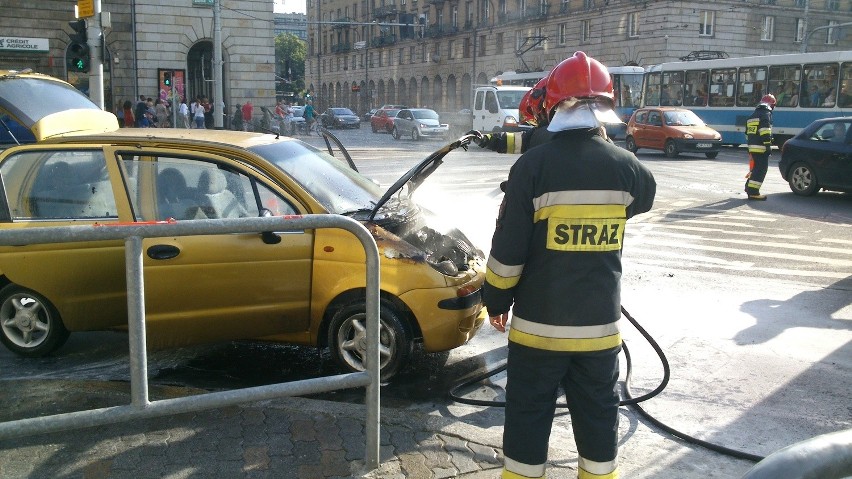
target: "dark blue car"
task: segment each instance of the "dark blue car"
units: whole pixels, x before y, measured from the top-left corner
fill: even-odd
[[[810,124],[796,136],[784,143],[779,164],[781,175],[789,184],[792,191],[797,195],[810,196],[820,190],[843,191],[847,192],[852,191],[852,117],[838,117],[818,120]]]

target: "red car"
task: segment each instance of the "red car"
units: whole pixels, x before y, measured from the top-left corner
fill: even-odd
[[[373,133],[383,132],[390,133],[393,129],[394,123],[394,119],[400,110],[401,109],[378,109],[373,115],[370,120],[371,126]]]

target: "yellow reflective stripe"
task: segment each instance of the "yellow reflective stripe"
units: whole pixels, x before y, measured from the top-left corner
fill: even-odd
[[[565,191],[549,192],[533,199],[534,208],[538,210],[548,206],[557,205],[620,205],[629,206],[635,200],[629,192],[617,190],[569,190]]]
[[[524,265],[506,265],[498,261],[492,256],[490,256],[487,263],[486,274],[486,281],[491,285],[499,289],[509,289],[517,285],[523,271]]]
[[[545,478],[545,463],[532,465],[519,462],[508,457],[504,457],[504,468],[502,474],[502,479],[518,479],[541,478]]]
[[[509,151],[512,153],[518,154],[522,153],[523,145],[523,140],[522,133],[513,133],[509,135],[512,139],[512,145],[513,145],[511,149],[507,147],[507,151]]]
[[[768,149],[769,148],[765,145],[749,145],[748,148],[749,153],[765,153]]]
[[[509,335],[509,340],[518,344],[538,349],[551,351],[568,352],[587,352],[608,350],[617,347],[622,344],[620,334],[599,338],[585,338],[563,339],[538,336],[525,333],[512,328]]]
[[[509,289],[515,287],[519,281],[520,276],[504,277],[499,275],[494,272],[488,267],[486,270],[486,282],[495,287],[499,289]]]
[[[598,338],[610,336],[619,333],[620,325],[619,321],[601,325],[578,326],[558,325],[553,325],[536,322],[524,319],[514,315],[511,324],[513,329],[533,335],[552,338]]]
[[[509,133],[508,132],[505,136],[506,142],[506,153],[514,153],[515,147],[515,138],[513,134]]]
[[[524,266],[523,264],[519,265],[507,265],[500,262],[492,256],[489,256],[487,263],[487,268],[492,270],[497,274],[504,277],[520,276],[523,270]]]
[[[604,474],[596,474],[586,471],[581,466],[578,470],[578,479],[619,479],[620,475],[617,469],[610,473]]]
[[[608,478],[617,477],[618,473],[618,465],[617,460],[601,462],[592,461],[581,456],[578,459],[578,465],[581,471],[583,471],[590,475],[586,477],[597,478]],[[579,477],[583,477],[581,472]]]
[[[552,217],[567,218],[626,218],[626,207],[621,204],[606,204],[602,205],[594,204],[559,204],[550,206],[544,206],[536,210],[534,214],[534,220],[535,222]]]
[[[759,190],[762,185],[762,182],[755,181],[751,180],[750,179],[747,183],[747,187],[750,188],[757,189]]]
[[[771,135],[771,127],[767,127],[763,128],[760,128],[758,131],[759,135],[763,136],[764,135]]]

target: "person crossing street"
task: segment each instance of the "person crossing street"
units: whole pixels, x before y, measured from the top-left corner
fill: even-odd
[[[746,130],[750,160],[750,170],[746,176],[745,191],[749,200],[766,200],[766,196],[760,193],[760,189],[767,173],[772,141],[772,111],[776,104],[776,99],[771,93],[762,97],[758,105],[746,123]]]

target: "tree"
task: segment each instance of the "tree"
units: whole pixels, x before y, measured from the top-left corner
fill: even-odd
[[[283,91],[289,91],[293,93],[301,93],[305,87],[305,71],[306,43],[291,33],[280,33],[275,38],[276,80],[276,85],[284,85]]]

